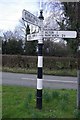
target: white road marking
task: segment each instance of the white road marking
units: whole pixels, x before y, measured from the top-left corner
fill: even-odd
[[[43,81],[53,82],[57,82],[66,83],[76,83],[77,85],[77,81],[68,81],[64,80],[66,81],[60,80],[53,80],[47,79],[43,79]],[[37,78],[33,79],[34,78],[22,78],[20,79],[27,80],[37,80]]]

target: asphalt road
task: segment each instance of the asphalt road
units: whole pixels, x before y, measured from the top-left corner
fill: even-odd
[[[66,77],[58,76],[44,75],[43,78],[43,88],[45,88],[46,86],[46,88],[61,89],[77,89],[77,77]],[[29,74],[23,74],[11,73],[3,72],[2,75],[2,84],[7,85],[15,85],[26,86],[35,87],[36,89],[37,81],[37,75]],[[0,74],[1,76],[1,72]]]

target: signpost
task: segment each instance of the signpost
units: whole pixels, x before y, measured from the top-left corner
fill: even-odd
[[[40,37],[39,33],[33,33],[35,34],[31,34],[27,35],[27,41],[32,41],[41,39],[40,38]]]
[[[42,14],[44,12],[40,11],[40,15],[39,18],[38,18],[29,12],[25,10],[23,10],[22,15],[22,19],[27,22],[32,24],[38,26],[40,29],[39,33],[35,33],[33,34],[27,35],[27,40],[29,41],[38,40],[38,65],[37,80],[37,91],[36,102],[36,106],[38,109],[42,109],[42,90],[43,86],[42,88],[43,76],[42,70],[43,66],[43,58],[42,54],[43,42],[42,33],[43,35],[43,20],[44,18]]]
[[[43,65],[43,58],[42,54],[43,42],[43,38],[53,38],[51,37],[56,38],[76,38],[77,36],[77,32],[75,31],[55,31],[52,29],[47,29],[43,28],[43,22],[44,18],[42,14],[43,13],[41,9],[40,14],[39,18],[38,18],[31,13],[25,10],[23,10],[22,15],[22,19],[27,22],[39,27],[39,33],[36,33],[27,35],[27,41],[31,41],[38,40],[38,65],[37,80],[37,91],[36,102],[36,106],[38,109],[42,109],[42,97],[43,81],[43,69],[42,71]]]
[[[43,38],[53,38],[51,37],[56,38],[76,38],[77,36],[77,32],[75,31],[59,31],[49,30],[47,29],[43,31]],[[41,36],[40,33],[33,33],[35,34],[31,34],[27,35],[27,41],[39,40]]]
[[[36,26],[39,26],[39,20],[36,16],[24,9],[22,12],[22,18],[23,20]]]
[[[77,32],[75,31],[55,31],[51,29],[52,30],[48,29],[50,30],[47,29],[45,30],[44,31],[44,37],[48,37],[46,38],[50,37],[51,39],[51,37],[56,38],[76,38],[77,36]]]

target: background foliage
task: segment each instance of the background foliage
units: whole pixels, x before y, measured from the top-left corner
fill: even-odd
[[[2,58],[3,59],[2,64],[3,67],[13,67],[11,68],[15,67],[19,67],[28,69],[32,69],[35,68],[33,69],[37,68],[37,56],[28,56],[14,55],[3,55]],[[67,57],[44,57],[44,69],[48,69],[52,70],[57,69],[77,69],[77,59],[75,58],[69,57],[65,58]]]

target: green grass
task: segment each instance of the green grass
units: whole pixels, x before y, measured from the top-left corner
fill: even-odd
[[[0,84],[0,120],[2,117],[2,86]]]
[[[80,113],[76,108],[76,90],[60,90],[44,89],[43,92],[43,106],[42,110],[40,110],[36,109],[36,88],[23,87],[17,86],[3,86],[3,94],[2,99],[3,97],[3,104],[2,102],[3,109],[2,114],[3,118],[78,118],[80,117]]]
[[[55,70],[57,69],[51,70],[45,69],[44,72],[44,74],[50,75],[61,76],[73,76],[73,77],[77,76],[77,70],[75,69],[70,70],[72,69],[63,69]]]
[[[77,70],[75,69],[69,70],[71,69],[63,69],[55,70],[57,69],[52,70],[48,69],[43,69],[43,74],[47,75],[45,74],[49,75],[62,76],[73,76],[73,77],[77,76]],[[20,73],[34,74],[37,74],[37,67],[36,69],[32,69],[18,68],[12,68],[6,67],[2,67],[2,71],[7,72]]]

